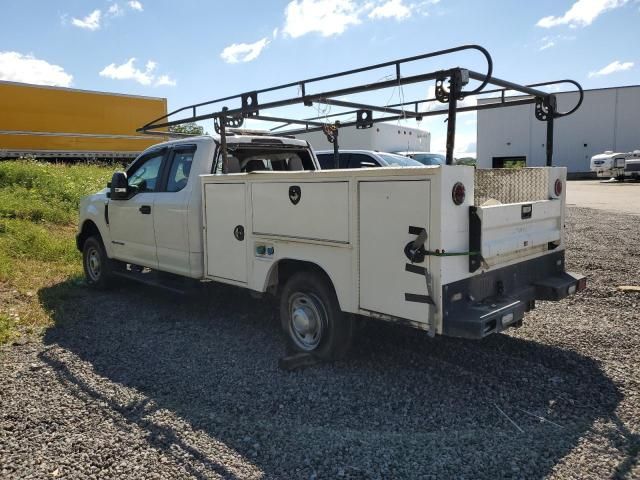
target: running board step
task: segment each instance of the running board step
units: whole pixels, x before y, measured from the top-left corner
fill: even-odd
[[[112,275],[127,279],[149,286],[161,288],[176,294],[183,295],[187,294],[194,289],[195,285],[201,285],[197,281],[174,275],[156,272],[154,271],[141,272],[133,270],[115,270]]]

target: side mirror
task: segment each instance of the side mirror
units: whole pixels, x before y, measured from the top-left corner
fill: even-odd
[[[115,172],[109,185],[110,191],[110,198],[113,200],[124,200],[130,198],[130,192],[127,181],[127,176],[125,172]]]

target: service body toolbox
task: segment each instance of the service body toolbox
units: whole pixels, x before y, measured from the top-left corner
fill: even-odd
[[[519,322],[537,299],[560,299],[580,289],[584,283],[581,276],[564,272],[564,188],[566,168],[557,167],[511,170],[498,179],[490,171],[474,173],[473,167],[444,166],[416,168],[334,170],[309,172],[235,174],[202,176],[207,278],[264,292],[278,283],[277,264],[288,261],[310,262],[326,273],[332,283],[342,311],[404,323],[435,333],[477,339]],[[514,182],[529,183],[528,200],[505,204],[505,185]],[[475,182],[481,183],[482,197],[475,198]],[[218,207],[224,198],[226,207]]]

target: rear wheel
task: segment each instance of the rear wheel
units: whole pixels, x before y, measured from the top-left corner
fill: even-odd
[[[101,289],[109,287],[111,282],[111,269],[110,261],[107,256],[104,247],[100,238],[95,236],[91,236],[85,242],[83,246],[83,264],[86,282],[90,286]]]
[[[335,293],[328,281],[322,276],[314,272],[300,272],[293,275],[285,284],[280,301],[280,315],[283,330],[286,336],[290,349],[296,352],[310,353],[326,360],[338,359],[344,355],[350,346],[352,334],[352,318],[341,311]]]

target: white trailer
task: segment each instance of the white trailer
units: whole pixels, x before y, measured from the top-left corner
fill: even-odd
[[[431,136],[429,132],[421,129],[386,123],[378,123],[372,128],[362,129],[354,127],[339,128],[339,143],[341,149],[350,149],[371,150],[385,152],[412,151],[430,151]],[[313,132],[296,134],[296,138],[308,141],[315,150],[323,150],[333,147],[323,132],[317,131]]]
[[[626,178],[631,178],[636,179],[640,178],[640,150],[624,153],[609,151],[591,157],[590,166],[591,171],[596,173],[599,178],[613,178],[622,181]]]

